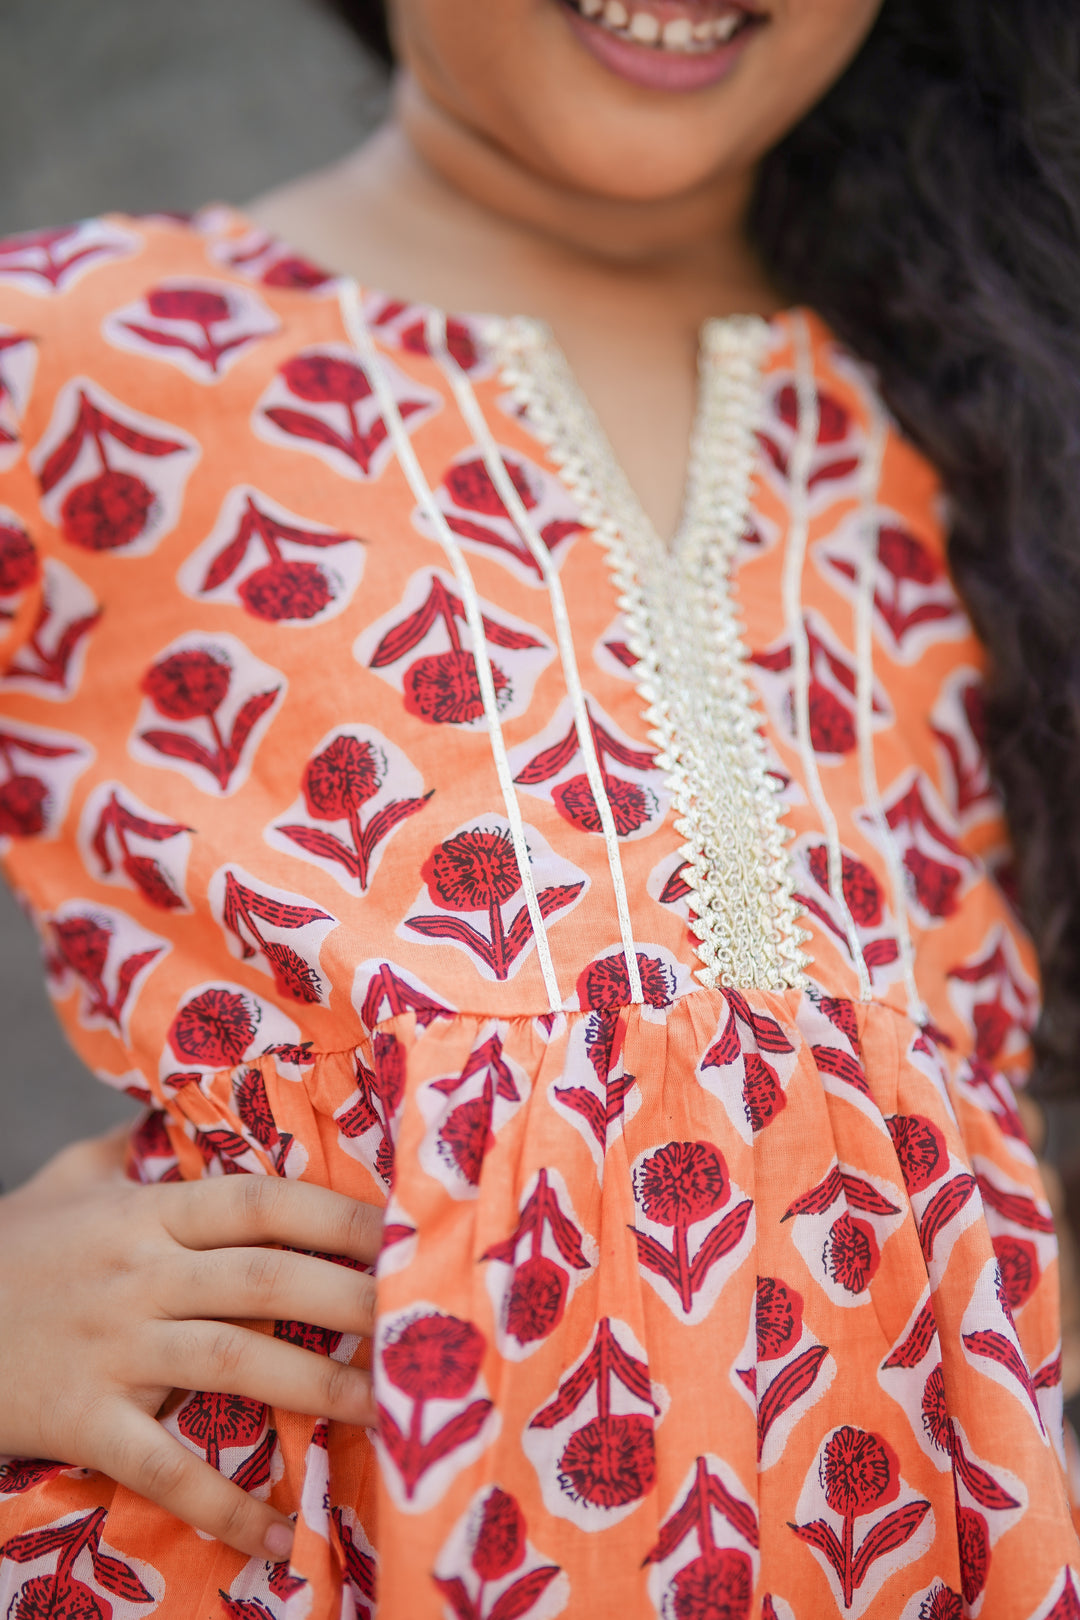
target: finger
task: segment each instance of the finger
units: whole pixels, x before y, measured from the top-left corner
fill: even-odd
[[[286,1319],[309,1323],[340,1332],[370,1337],[374,1331],[376,1286],[374,1278],[329,1261],[278,1249],[253,1247],[219,1249],[194,1253],[178,1251],[158,1295],[173,1319],[214,1318]]]
[[[293,1541],[293,1526],[286,1517],[224,1478],[218,1471],[186,1449],[152,1417],[125,1403],[115,1402],[103,1411],[100,1444],[94,1446],[93,1467],[190,1525],[213,1536],[248,1556],[280,1561],[288,1556]]]
[[[373,1426],[376,1420],[370,1373],[267,1335],[229,1323],[206,1321],[188,1321],[181,1323],[158,1323],[149,1341],[145,1379],[149,1384],[242,1396],[292,1412],[325,1417],[356,1426]]]
[[[162,1221],[175,1240],[194,1250],[268,1243],[280,1243],[373,1264],[378,1254],[382,1224],[382,1210],[325,1188],[271,1176],[250,1174],[161,1187]]]

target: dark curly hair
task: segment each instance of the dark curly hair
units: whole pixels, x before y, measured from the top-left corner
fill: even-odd
[[[1080,1095],[1080,6],[1072,0],[887,0],[870,37],[843,79],[762,164],[751,220],[753,235],[777,284],[793,297],[816,308],[851,348],[877,369],[890,409],[939,470],[951,501],[951,568],[991,660],[987,697],[988,748],[1012,826],[1022,910],[1040,953],[1045,1007],[1037,1035],[1037,1087],[1044,1096]],[[336,7],[385,61],[391,54],[380,0],[335,0]]]

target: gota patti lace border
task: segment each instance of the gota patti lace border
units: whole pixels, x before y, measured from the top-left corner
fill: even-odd
[[[735,317],[708,322],[701,335],[701,390],[692,444],[685,515],[673,547],[665,547],[645,516],[569,367],[543,323],[522,319],[491,322],[487,337],[505,383],[534,435],[544,444],[587,523],[607,552],[650,734],[675,805],[700,961],[699,978],[705,985],[774,990],[805,987],[803,940],[785,825],[746,671],[747,654],[730,585],[736,549],[749,524],[757,429],[762,412],[762,365],[771,330],[759,317]]]

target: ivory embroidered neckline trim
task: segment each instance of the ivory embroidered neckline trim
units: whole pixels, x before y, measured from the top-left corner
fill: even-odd
[[[545,445],[587,523],[606,550],[636,665],[635,676],[659,762],[672,793],[684,846],[703,984],[772,990],[805,986],[803,941],[783,820],[745,667],[747,657],[730,584],[737,545],[748,524],[757,427],[761,410],[761,367],[771,329],[757,317],[734,317],[709,322],[702,330],[699,398],[683,517],[673,546],[665,547],[643,510],[551,333],[542,323],[522,318],[491,321],[487,336],[502,375],[535,435]]]

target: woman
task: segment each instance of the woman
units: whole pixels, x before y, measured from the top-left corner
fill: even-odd
[[[147,1104],[135,1136],[71,1149],[0,1207],[3,1373],[0,1579],[9,1616],[358,1616],[388,1616],[1047,1617],[1080,1612],[1080,1563],[1062,1451],[1060,1334],[1053,1220],[1015,1106],[1036,1011],[1035,958],[1005,893],[1020,895],[1039,952],[1046,1003],[1037,1045],[1042,1087],[1068,1089],[1077,1022],[1076,672],[1078,21],[1062,0],[772,0],[581,0],[396,0],[390,20],[399,77],[393,118],[356,157],[238,213],[215,207],[189,223],[112,217],[4,247],[3,826],[10,874],[38,918],[57,1004],[90,1068]],[[982,743],[987,739],[1018,844],[1014,881]],[[369,42],[387,44],[376,8],[345,6]]]

